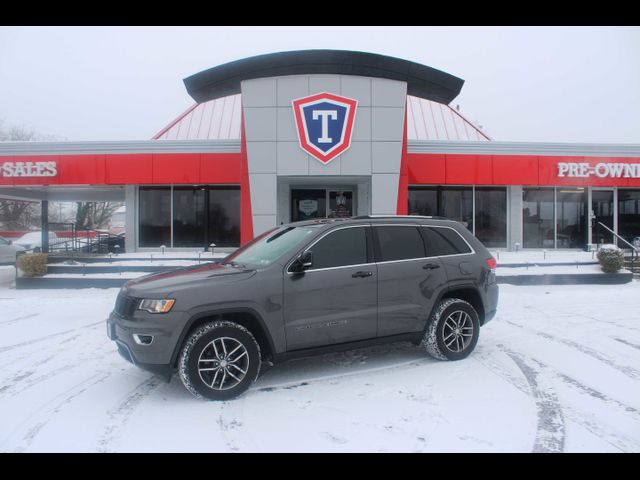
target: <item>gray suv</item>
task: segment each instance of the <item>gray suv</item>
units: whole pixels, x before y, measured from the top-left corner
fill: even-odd
[[[257,378],[262,362],[276,363],[296,357],[397,341],[411,341],[439,360],[459,360],[468,356],[477,344],[480,328],[495,315],[498,297],[495,275],[496,262],[484,246],[460,223],[433,217],[401,216],[378,217],[369,216],[344,219],[322,219],[282,225],[249,242],[219,263],[209,263],[146,276],[127,282],[119,293],[114,310],[107,321],[108,337],[115,341],[121,356],[134,364],[170,379],[176,369],[186,388],[197,397],[218,400],[230,399],[244,392]]]

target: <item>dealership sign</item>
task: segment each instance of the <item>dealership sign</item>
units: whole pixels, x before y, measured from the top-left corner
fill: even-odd
[[[603,162],[592,165],[588,163],[559,162],[558,167],[557,177],[579,177],[586,178],[594,176],[600,178],[640,178],[640,164],[622,163],[607,163]]]
[[[348,149],[350,145],[357,105],[356,100],[328,93],[321,93],[298,99],[293,101],[293,107],[299,141],[302,149],[320,161],[325,164]]]
[[[0,165],[0,177],[10,178],[23,177],[53,177],[57,176],[57,164],[55,161],[41,162],[35,162],[7,161]]]

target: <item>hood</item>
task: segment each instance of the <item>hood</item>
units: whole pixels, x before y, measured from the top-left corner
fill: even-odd
[[[173,292],[184,289],[197,287],[200,283],[210,285],[212,281],[219,282],[235,282],[249,278],[255,274],[255,270],[248,269],[237,266],[225,265],[218,263],[209,263],[205,264],[177,268],[144,276],[128,281],[122,288],[123,293],[130,296],[139,297],[150,294],[157,298],[161,298]]]

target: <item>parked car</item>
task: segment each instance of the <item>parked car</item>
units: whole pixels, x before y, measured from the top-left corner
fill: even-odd
[[[18,239],[13,242],[16,245],[23,247],[27,251],[40,252],[42,249],[42,231],[33,231],[27,233]],[[58,242],[58,238],[55,232],[48,232],[49,244],[54,245]]]
[[[3,237],[0,237],[0,264],[15,264],[17,256],[22,252],[26,250],[24,248]]]
[[[122,287],[107,323],[107,334],[127,361],[169,378],[176,369],[184,385],[194,396],[217,400],[232,398],[245,391],[256,379],[263,361],[278,362],[305,355],[397,341],[411,341],[439,360],[459,360],[468,356],[476,347],[480,327],[495,316],[499,292],[495,276],[496,261],[482,244],[460,223],[431,217],[393,217],[342,218],[304,221],[280,226],[245,245],[221,262],[177,269],[132,280]]]

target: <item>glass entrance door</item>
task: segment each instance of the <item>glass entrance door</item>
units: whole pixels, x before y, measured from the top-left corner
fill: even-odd
[[[328,191],[329,205],[328,217],[332,218],[353,217],[353,191]]]
[[[334,218],[351,217],[354,213],[354,199],[352,190],[322,189],[291,189],[291,221],[293,222],[306,220],[316,218]]]
[[[322,218],[326,217],[326,190],[322,189],[296,189],[291,191],[291,218],[292,222],[301,221],[316,218]]]
[[[605,229],[600,226],[599,222],[605,225],[612,230],[614,230],[614,192],[611,190],[597,190],[593,189],[592,194],[591,209],[593,214],[592,231],[592,243],[599,244],[607,244],[614,243],[613,235]]]

